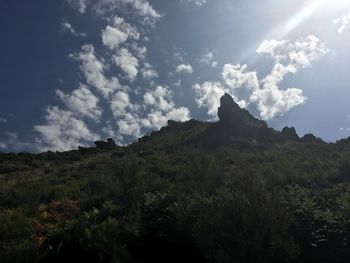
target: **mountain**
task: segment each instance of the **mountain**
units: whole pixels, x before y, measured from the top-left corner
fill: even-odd
[[[201,122],[193,119],[182,123],[169,120],[166,126],[143,137],[126,147],[116,145],[113,139],[95,142],[96,147],[80,147],[76,150],[65,152],[46,152],[37,154],[21,153],[0,153],[0,262],[124,262],[128,263],[165,262],[252,262],[256,263],[279,262],[350,262],[350,138],[329,145],[310,133],[300,138],[293,127],[286,127],[281,132],[269,128],[265,122],[254,117],[246,110],[239,107],[229,95],[225,94],[221,99],[217,122]]]

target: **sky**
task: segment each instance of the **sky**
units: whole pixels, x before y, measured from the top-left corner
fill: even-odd
[[[249,110],[255,117],[265,120],[272,127],[279,130],[286,126],[294,126],[300,136],[310,132],[330,143],[350,136],[350,0],[161,0],[5,0],[0,2],[0,152],[21,151],[37,152],[50,150],[63,151],[93,145],[94,141],[113,137],[119,145],[125,145],[150,132],[162,128],[168,120],[185,121],[192,118],[204,121],[216,121],[220,97],[228,92],[240,106]]]

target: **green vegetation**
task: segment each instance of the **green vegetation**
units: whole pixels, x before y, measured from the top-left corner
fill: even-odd
[[[293,129],[285,130],[286,136],[261,125],[256,125],[266,133],[259,139],[254,132],[251,136],[242,136],[242,129],[247,129],[243,120],[237,133],[221,121],[212,124],[193,121],[179,123],[171,122],[159,131],[143,138],[128,147],[83,148],[65,153],[17,154],[0,154],[0,262],[214,262],[255,262],[350,262],[350,140],[344,140],[334,144],[327,144],[309,135],[306,139],[293,136]]]

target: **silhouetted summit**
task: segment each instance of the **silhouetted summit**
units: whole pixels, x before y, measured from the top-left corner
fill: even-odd
[[[310,133],[301,138],[298,135],[294,127],[286,127],[280,132],[268,127],[266,122],[257,118],[252,115],[245,109],[240,107],[233,99],[230,95],[226,93],[221,97],[218,109],[218,122],[203,122],[192,119],[186,122],[178,122],[169,120],[166,126],[162,128],[157,132],[153,132],[148,136],[141,138],[138,142],[147,143],[153,143],[158,140],[172,148],[176,145],[190,144],[194,144],[198,147],[210,148],[214,148],[226,145],[232,145],[236,147],[254,147],[257,145],[269,145],[292,142],[308,143],[312,142],[319,143],[323,141]]]
[[[218,113],[219,123],[225,126],[231,130],[242,131],[246,129],[267,129],[267,124],[263,121],[258,119],[253,116],[245,109],[240,108],[238,104],[234,102],[233,98],[229,94],[225,93],[220,100],[220,106],[218,109]]]

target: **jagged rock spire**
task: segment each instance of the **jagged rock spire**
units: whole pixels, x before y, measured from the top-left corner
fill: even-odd
[[[267,124],[263,121],[258,119],[253,116],[245,109],[240,108],[238,104],[234,102],[233,98],[229,94],[225,93],[220,100],[220,106],[218,109],[219,124],[220,123],[230,129],[234,128],[242,131],[246,129],[267,128]]]

